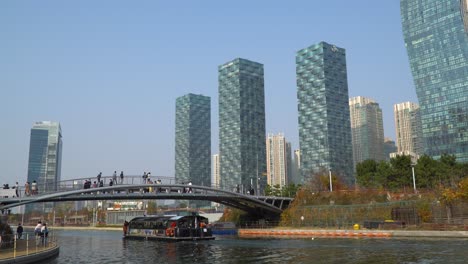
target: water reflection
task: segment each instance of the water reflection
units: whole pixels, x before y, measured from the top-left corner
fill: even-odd
[[[221,237],[213,241],[189,242],[180,242],[176,243],[153,241],[123,240],[120,232],[90,231],[61,231],[58,236],[61,247],[60,256],[53,263],[191,263],[326,263],[465,263],[465,259],[468,255],[465,250],[468,245],[467,240],[449,239],[335,239],[320,238],[312,240],[308,239],[283,240],[267,239],[241,239]]]

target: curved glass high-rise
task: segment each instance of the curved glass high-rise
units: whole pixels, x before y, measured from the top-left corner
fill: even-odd
[[[468,0],[401,0],[400,4],[404,39],[421,111],[421,118],[425,149],[425,153],[435,158],[439,158],[444,153],[456,155],[458,161],[468,162],[468,7]]]

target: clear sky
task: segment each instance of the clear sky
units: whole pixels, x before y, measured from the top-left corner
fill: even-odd
[[[0,1],[0,170],[0,183],[13,183],[17,180],[22,184],[26,181],[30,131],[34,122],[48,120],[61,122],[63,137],[62,178],[93,177],[101,170],[105,176],[122,169],[126,174],[141,174],[145,171],[151,171],[153,175],[174,175],[175,98],[184,94],[193,93],[210,96],[212,101],[212,154],[218,153],[218,101],[217,66],[238,57],[263,63],[265,71],[266,119],[267,133],[283,132],[294,148],[298,148],[298,131],[295,68],[295,52],[323,40],[346,49],[349,91],[349,96],[364,96],[374,98],[383,109],[385,135],[394,139],[393,104],[405,101],[417,101],[402,36],[399,6],[399,1],[391,0],[309,0],[297,1],[249,0],[227,1],[212,0],[196,1],[11,1]]]

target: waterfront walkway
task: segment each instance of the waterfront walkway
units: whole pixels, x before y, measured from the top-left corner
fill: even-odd
[[[0,264],[11,263],[34,263],[57,256],[59,253],[59,247],[55,241],[51,241],[44,245],[36,245],[35,240],[30,239],[28,240],[17,240],[16,245],[11,248],[0,248]]]
[[[282,229],[279,228],[275,229],[239,229],[238,234],[242,237],[279,237],[302,238],[329,237],[341,237],[345,238],[358,237],[378,238],[401,237],[421,237],[444,238],[468,238],[468,231],[437,231],[415,230],[360,230],[344,230],[310,229]]]

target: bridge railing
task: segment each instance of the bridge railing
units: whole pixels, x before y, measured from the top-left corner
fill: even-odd
[[[85,189],[85,181],[91,181],[89,188],[109,187],[112,180],[112,186],[125,185],[138,185],[148,183],[149,179],[152,183],[156,183],[159,180],[161,184],[169,185],[178,184],[185,184],[182,182],[178,182],[174,177],[166,176],[151,176],[146,179],[139,175],[124,176],[123,180],[118,174],[117,177],[109,176],[102,176],[98,179],[103,182],[100,184],[97,177],[80,178],[64,180],[57,182],[46,182],[48,183],[41,182],[37,183],[35,192],[32,189],[32,184],[30,183],[28,191],[25,186],[20,186],[16,189],[12,188],[4,190],[5,189],[0,189],[0,198],[23,197],[28,196],[52,194],[53,193]],[[220,186],[212,184],[210,187],[216,189],[223,190],[245,194],[249,194],[246,190],[233,187],[229,187],[221,188]]]

